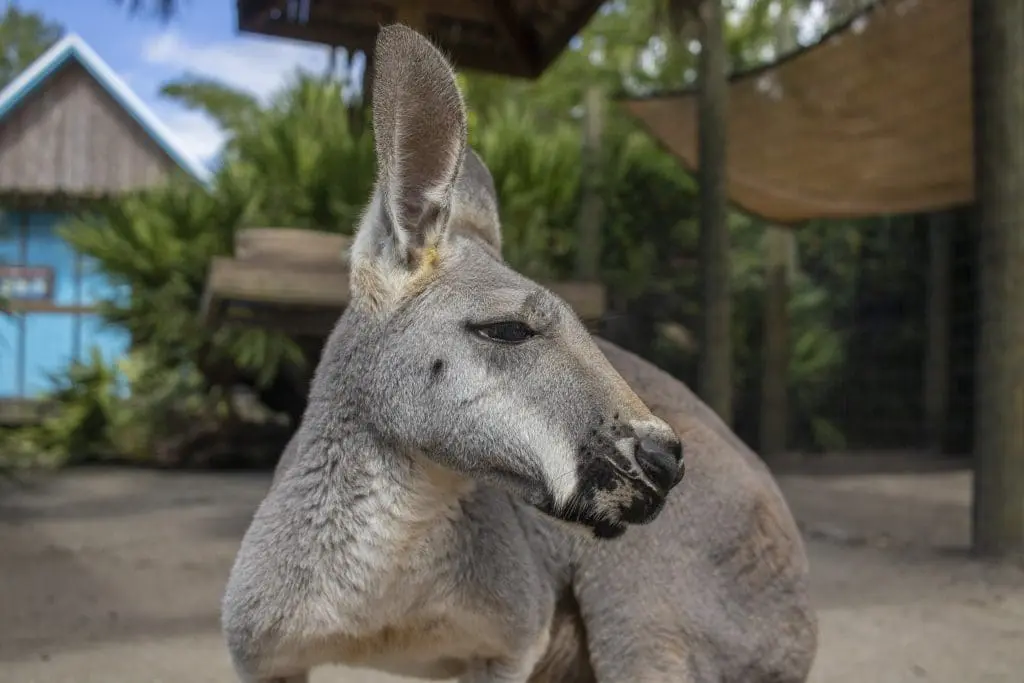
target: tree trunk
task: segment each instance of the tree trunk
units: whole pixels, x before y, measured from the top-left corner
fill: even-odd
[[[790,296],[790,279],[792,274],[795,237],[791,229],[772,225],[767,227],[765,235],[765,272],[763,366],[762,370],[759,450],[763,458],[767,461],[786,452],[789,421],[788,396],[788,385],[790,352],[790,324],[788,307]]]
[[[975,406],[975,469],[973,547],[979,554],[1006,555],[1024,551],[1024,227],[1024,67],[1024,0],[975,0],[973,7],[973,47],[974,53],[976,210],[980,235],[979,256],[979,334],[976,365],[977,383]]]
[[[731,379],[732,357],[729,235],[727,223],[726,142],[728,83],[727,78],[727,56],[724,38],[724,11],[721,0],[703,0],[699,6],[701,41],[699,64],[699,179],[700,279],[703,295],[703,317],[699,382],[701,397],[728,425],[732,420],[732,390]]]
[[[575,274],[578,279],[585,281],[597,281],[599,275],[601,240],[601,231],[604,209],[602,194],[603,179],[601,175],[603,170],[601,146],[604,122],[604,96],[599,86],[592,86],[586,92],[583,134],[583,180],[581,207],[578,218],[578,238],[579,242],[576,254]]]

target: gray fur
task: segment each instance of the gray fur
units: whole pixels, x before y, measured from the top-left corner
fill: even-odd
[[[680,385],[642,361],[602,342],[600,349],[565,303],[502,263],[494,186],[484,165],[466,146],[464,107],[450,68],[437,50],[409,28],[382,28],[377,49],[374,112],[378,159],[378,184],[352,249],[352,303],[330,336],[313,379],[308,408],[241,545],[223,600],[223,629],[239,678],[247,683],[302,683],[316,665],[342,663],[426,678],[458,677],[464,683],[677,681],[683,683],[794,683],[805,680],[814,653],[815,630],[806,595],[806,558],[785,504],[756,459]],[[520,344],[502,344],[476,333],[477,326],[502,319],[526,322],[538,335]],[[691,470],[682,487],[679,433],[686,438]],[[646,388],[645,405],[608,360]]]

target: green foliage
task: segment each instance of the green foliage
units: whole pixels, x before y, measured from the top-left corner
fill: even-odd
[[[0,89],[5,86],[16,77],[58,40],[63,32],[63,27],[57,23],[48,20],[38,13],[20,9],[12,3],[7,3],[6,8],[0,16]]]
[[[65,226],[61,234],[75,248],[92,259],[123,294],[103,303],[100,310],[109,322],[125,327],[135,343],[156,353],[168,367],[189,362],[196,363],[213,386],[224,386],[244,378],[263,387],[285,364],[303,361],[294,344],[284,334],[227,327],[211,330],[198,318],[207,273],[212,257],[231,253],[235,229],[247,225],[257,210],[253,179],[229,166],[220,173],[215,193],[183,180],[112,203]],[[252,353],[254,344],[260,353]]]
[[[62,233],[77,250],[92,258],[116,285],[122,285],[125,296],[104,303],[102,311],[110,322],[126,327],[136,344],[156,351],[168,366],[192,361],[214,388],[241,383],[266,388],[287,366],[299,366],[305,361],[295,344],[283,334],[234,326],[211,330],[195,315],[201,305],[206,275],[213,257],[231,254],[237,229],[255,226],[301,227],[351,233],[373,184],[373,141],[368,132],[352,132],[349,113],[335,85],[300,78],[259,115],[238,120],[238,126],[224,154],[224,162],[210,191],[184,180],[113,203],[77,221]]]
[[[71,363],[65,372],[53,377],[54,387],[47,399],[60,408],[49,412],[40,423],[5,433],[0,441],[0,456],[6,466],[32,465],[39,466],[56,466],[109,458],[113,451],[108,427],[118,399],[117,369],[106,364],[95,349],[88,361]]]
[[[224,153],[225,164],[250,180],[255,208],[262,225],[315,229],[352,234],[376,179],[372,131],[369,126],[359,125],[361,116],[344,102],[342,84],[304,75],[298,77],[255,116],[236,127]]]
[[[102,305],[107,320],[130,331],[135,351],[114,369],[97,360],[72,366],[51,396],[62,408],[43,424],[8,439],[8,452],[30,452],[51,463],[110,457],[178,462],[195,451],[231,453],[243,431],[231,432],[230,426],[247,422],[237,407],[238,386],[253,388],[266,405],[277,405],[282,379],[308,368],[295,342],[280,334],[230,325],[210,331],[197,316],[211,259],[230,254],[237,230],[254,226],[295,227],[351,234],[372,188],[375,174],[373,140],[366,113],[345,103],[345,84],[299,75],[267,103],[213,80],[188,75],[164,86],[162,93],[217,120],[229,137],[211,188],[180,181],[103,206],[65,230],[64,236],[109,276],[121,293]],[[676,0],[623,0],[609,2],[548,72],[534,82],[474,73],[459,75],[470,111],[470,140],[491,169],[500,198],[506,259],[516,268],[536,278],[571,278],[582,180],[580,114],[585,89],[599,84],[607,94],[686,86],[692,82],[695,53]],[[603,333],[685,379],[693,379],[696,356],[691,333],[699,321],[695,182],[614,104],[608,110],[599,176],[603,203],[601,274],[609,289],[610,311]],[[878,233],[866,238],[861,223],[848,221],[809,225],[797,234],[802,263],[792,282],[790,387],[802,442],[818,448],[841,448],[847,436],[835,412],[837,388],[851,373],[851,339],[835,322],[854,306],[868,254],[885,253]],[[735,212],[729,218],[733,238],[734,346],[738,396],[756,397],[761,374],[762,224]],[[796,23],[805,19],[810,0],[754,1],[733,14],[726,36],[734,68],[745,68],[796,46]],[[133,9],[175,10],[176,2],[128,2]],[[885,283],[885,265],[867,261],[874,283]],[[214,434],[230,434],[235,443],[211,442]],[[777,16],[790,20],[780,28]]]
[[[276,448],[287,434],[283,425],[264,409],[250,410],[245,424],[237,418],[237,400],[222,391],[210,391],[206,381],[192,364],[167,367],[163,358],[148,349],[140,349],[110,365],[94,350],[87,361],[76,361],[53,378],[54,386],[48,394],[46,416],[37,424],[0,432],[0,469],[39,467],[49,468],[93,462],[128,462],[174,466],[199,462],[217,464],[249,460],[269,462],[277,455]],[[237,441],[232,444],[232,429],[252,435],[275,436],[260,446],[259,441],[237,451]],[[196,449],[206,443],[205,453]]]
[[[578,132],[568,124],[557,125],[538,140],[536,119],[513,102],[507,101],[490,110],[472,132],[471,143],[490,167],[501,202],[500,210],[503,228],[503,252],[513,266],[535,278],[554,278],[564,276],[571,261],[574,238],[574,221],[580,183],[580,148]]]

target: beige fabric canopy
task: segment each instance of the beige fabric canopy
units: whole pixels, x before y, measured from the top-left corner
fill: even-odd
[[[729,196],[740,207],[775,223],[790,224],[813,218],[852,217],[937,210],[972,201],[974,192],[969,0],[886,0],[826,36],[822,41],[768,67],[736,76],[730,87],[728,141]],[[696,99],[692,91],[625,100],[623,105],[693,171],[698,167]]]

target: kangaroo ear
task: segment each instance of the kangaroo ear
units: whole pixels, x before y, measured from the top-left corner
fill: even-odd
[[[373,120],[377,161],[377,189],[379,196],[380,220],[393,254],[407,266],[415,265],[423,249],[437,246],[445,236],[449,222],[454,189],[466,149],[467,121],[464,103],[451,67],[443,55],[429,40],[407,27],[396,24],[381,28],[376,44],[373,101]]]
[[[470,231],[491,247],[497,255],[501,255],[502,237],[497,194],[493,178],[485,163],[471,147],[467,147],[461,171],[456,186],[452,220],[452,230],[457,231],[461,229]]]

